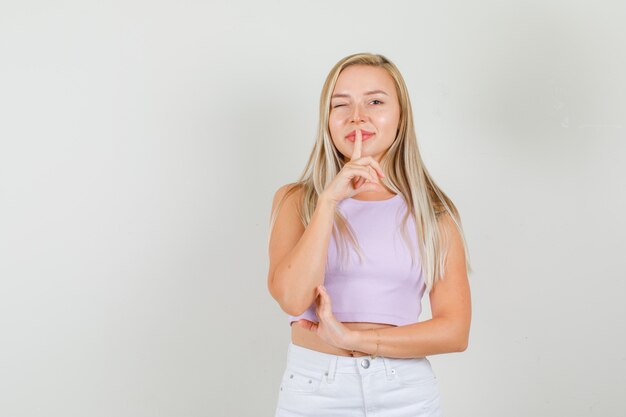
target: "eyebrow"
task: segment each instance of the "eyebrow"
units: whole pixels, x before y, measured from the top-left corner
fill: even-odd
[[[365,93],[365,95],[381,94],[388,95],[385,91],[381,90],[373,90]],[[349,95],[347,94],[335,94],[330,98],[349,97]]]

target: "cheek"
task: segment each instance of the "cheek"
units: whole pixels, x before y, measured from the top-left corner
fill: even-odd
[[[395,131],[398,124],[398,122],[397,118],[396,118],[391,115],[386,115],[378,118],[378,124],[383,130],[388,131]]]
[[[342,122],[343,118],[341,116],[337,111],[334,111],[330,113],[329,118],[329,126],[333,126],[333,125],[337,126],[338,125]]]
[[[331,118],[330,117],[328,126],[332,137],[335,137],[341,133],[341,123],[335,119]]]
[[[387,131],[391,131],[396,132],[399,122],[399,115],[394,112],[387,112],[377,115],[377,121],[380,127]]]

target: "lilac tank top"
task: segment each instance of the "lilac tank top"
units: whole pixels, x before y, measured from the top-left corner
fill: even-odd
[[[421,300],[425,290],[425,286],[420,267],[421,258],[418,253],[414,219],[410,215],[407,221],[408,233],[415,251],[415,263],[411,267],[411,255],[400,231],[406,206],[404,198],[399,193],[390,199],[376,201],[366,201],[349,198],[340,201],[337,206],[350,225],[363,253],[362,264],[358,254],[348,240],[347,247],[342,247],[343,255],[349,262],[340,269],[341,262],[338,245],[331,233],[329,244],[324,284],[331,299],[333,314],[339,322],[366,322],[392,324],[400,326],[417,322],[421,311]],[[320,322],[315,312],[316,306],[314,301],[305,312],[298,316],[288,315],[289,324],[302,318],[315,322]],[[345,252],[350,251],[349,259]]]

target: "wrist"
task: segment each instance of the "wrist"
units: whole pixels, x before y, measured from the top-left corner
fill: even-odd
[[[334,208],[337,204],[337,201],[327,196],[326,194],[322,193],[321,193],[318,198],[318,204],[321,204],[330,206]]]
[[[354,330],[349,333],[346,339],[346,349],[353,351],[368,353],[374,358],[380,356],[380,333],[378,329],[370,328],[371,329],[358,330]]]
[[[362,332],[358,330],[351,330],[345,335],[344,342],[342,348],[351,351],[359,351],[360,347],[362,344]]]

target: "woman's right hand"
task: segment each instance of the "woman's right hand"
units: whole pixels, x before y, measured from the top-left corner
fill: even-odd
[[[384,191],[385,189],[380,183],[379,177],[384,177],[384,174],[378,162],[372,156],[361,157],[362,139],[361,129],[357,129],[355,133],[355,139],[353,151],[350,161],[345,164],[340,171],[322,193],[325,197],[337,203],[347,198],[349,198],[359,193],[369,191]]]

